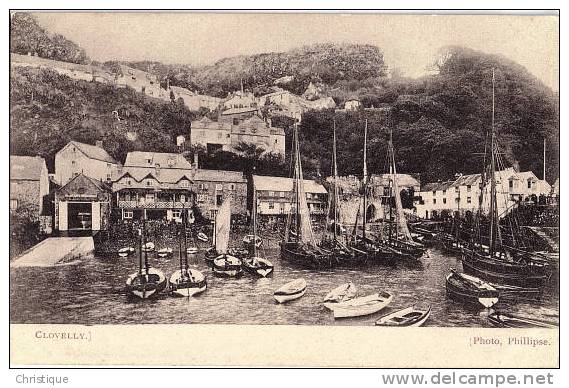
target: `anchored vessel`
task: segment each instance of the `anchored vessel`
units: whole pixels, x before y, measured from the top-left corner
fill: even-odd
[[[274,265],[265,257],[261,257],[258,253],[258,249],[262,241],[257,235],[257,206],[258,208],[256,190],[253,191],[253,200],[252,219],[251,221],[253,234],[245,237],[252,237],[246,240],[249,242],[245,244],[248,248],[248,256],[242,260],[244,269],[250,273],[262,277],[266,277],[273,273],[274,269]]]
[[[212,268],[215,275],[221,277],[238,277],[242,275],[242,261],[238,258],[229,254],[228,251],[228,247],[230,235],[230,220],[231,216],[230,199],[228,198],[223,203],[216,216],[215,229],[215,249],[218,255],[213,261],[213,266]]]

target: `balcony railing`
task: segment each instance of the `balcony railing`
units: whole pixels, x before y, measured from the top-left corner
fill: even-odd
[[[131,209],[176,209],[191,208],[192,206],[190,202],[183,202],[161,201],[118,201],[118,208]]]

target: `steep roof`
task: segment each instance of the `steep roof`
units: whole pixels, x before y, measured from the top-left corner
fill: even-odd
[[[127,175],[132,178],[137,182],[141,182],[147,178],[151,178],[162,184],[176,184],[183,179],[190,181],[192,180],[192,169],[168,168],[161,168],[157,169],[154,167],[147,167],[125,166],[113,174],[113,181],[117,182]]]
[[[291,192],[293,189],[293,184],[294,182],[292,178],[268,176],[253,175],[253,183],[256,190],[269,191],[278,191]],[[324,186],[312,180],[303,179],[304,187],[305,192],[309,193],[328,194]]]
[[[116,164],[120,164],[111,156],[110,156],[106,150],[100,147],[93,145],[83,143],[76,141],[70,141],[64,149],[71,144],[73,145],[88,157],[92,159],[103,161],[109,163]]]
[[[90,194],[94,195],[98,192],[110,192],[111,188],[106,184],[101,181],[88,177],[81,173],[74,177],[66,184],[58,189],[57,188],[57,192],[61,194],[72,194],[77,193],[79,188],[84,189],[86,184],[88,189],[85,194]]]
[[[38,156],[34,157],[28,156],[18,156],[10,155],[10,180],[39,180],[41,177],[42,168],[45,166],[45,160]]]
[[[456,179],[452,185],[451,184],[452,187],[465,186],[471,186],[477,183],[481,178],[481,174],[471,174],[469,175],[463,175]]]
[[[134,167],[149,167],[154,168],[157,164],[162,170],[171,169],[192,169],[191,163],[186,160],[183,155],[172,153],[145,152],[141,151],[128,152],[125,163],[125,166]]]
[[[230,130],[231,128],[231,123],[230,123],[226,121],[213,121],[207,117],[205,116],[201,119],[196,121],[192,121],[192,129],[198,129],[202,128],[213,129]]]

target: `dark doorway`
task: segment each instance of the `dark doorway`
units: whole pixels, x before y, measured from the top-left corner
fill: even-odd
[[[92,224],[91,203],[80,203],[68,202],[68,228],[72,229],[91,230]]]
[[[367,221],[371,221],[375,219],[376,217],[376,209],[374,205],[369,205],[366,212],[366,219]]]

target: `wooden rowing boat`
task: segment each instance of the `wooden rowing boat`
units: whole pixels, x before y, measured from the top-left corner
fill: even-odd
[[[347,301],[355,297],[357,290],[356,286],[352,282],[348,282],[341,285],[337,287],[332,290],[324,297],[323,302],[325,307],[330,309],[334,304]]]
[[[205,291],[207,287],[207,281],[205,276],[202,272],[195,269],[188,269],[186,270],[179,270],[174,272],[169,279],[170,293],[175,296],[191,297]]]
[[[274,265],[267,259],[260,257],[249,257],[251,258],[246,258],[242,260],[243,268],[248,272],[255,275],[262,277],[266,277],[273,273],[274,269]]]
[[[552,328],[559,329],[559,324],[554,322],[532,319],[523,317],[519,317],[511,315],[495,312],[488,316],[489,321],[495,326],[501,327],[516,328]]]
[[[493,286],[476,277],[461,273],[456,272],[453,268],[450,273],[446,278],[446,290],[447,294],[451,299],[465,303],[473,306],[489,308],[498,303],[499,293]]]
[[[283,303],[300,298],[305,294],[307,283],[304,279],[298,278],[282,286],[275,291],[274,292],[274,299],[279,303]]]
[[[430,306],[427,310],[421,310],[414,307],[416,306],[412,306],[394,312],[390,314],[384,316],[377,320],[375,324],[376,326],[395,327],[409,327],[413,326],[417,327],[422,325],[427,320],[430,315],[431,310]]]
[[[388,305],[392,301],[393,297],[392,295],[383,291],[381,292],[362,297],[352,299],[345,302],[337,303],[330,306],[333,312],[334,318],[356,317],[373,314],[379,311]]]

